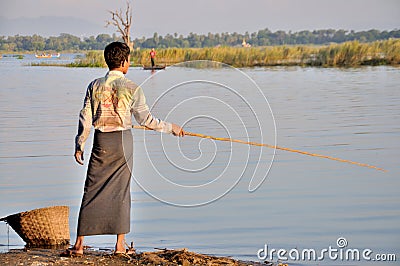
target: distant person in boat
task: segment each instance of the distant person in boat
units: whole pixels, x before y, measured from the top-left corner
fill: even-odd
[[[154,48],[152,48],[150,52],[151,64],[152,68],[156,67],[155,66],[155,62],[154,59],[155,61],[156,52]]]
[[[126,44],[119,42],[114,42],[105,47],[104,54],[105,60],[108,66],[109,70],[105,76],[96,79],[90,83],[87,89],[83,107],[79,115],[78,131],[75,141],[75,159],[78,164],[83,165],[84,147],[92,126],[95,127],[93,145],[87,171],[84,191],[79,214],[76,241],[73,247],[64,251],[60,256],[82,256],[84,248],[84,236],[112,234],[117,236],[115,247],[115,254],[123,255],[135,253],[133,249],[125,250],[125,234],[130,232],[131,197],[130,188],[131,175],[133,160],[132,115],[139,124],[148,128],[165,133],[170,133],[176,136],[184,136],[184,131],[180,126],[157,119],[150,112],[142,88],[125,77],[130,64],[130,49]]]

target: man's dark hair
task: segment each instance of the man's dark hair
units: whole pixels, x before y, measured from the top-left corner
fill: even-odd
[[[104,52],[104,56],[106,63],[108,66],[110,70],[120,67],[123,62],[128,60],[130,52],[130,48],[125,43],[119,42],[112,42],[105,47]]]

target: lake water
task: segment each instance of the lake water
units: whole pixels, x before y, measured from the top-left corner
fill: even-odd
[[[345,69],[288,67],[241,69],[203,67],[199,68],[177,67],[154,73],[131,67],[127,77],[142,85],[149,105],[156,116],[185,126],[188,131],[221,137],[227,137],[271,144],[327,155],[383,167],[387,172],[300,154],[240,144],[199,139],[188,136],[181,139],[156,133],[133,130],[135,155],[132,188],[132,207],[131,232],[127,236],[127,242],[135,241],[136,248],[141,251],[157,248],[187,248],[192,251],[220,255],[226,255],[248,260],[257,260],[257,252],[267,244],[269,249],[313,249],[319,252],[330,247],[338,249],[337,239],[343,237],[348,242],[346,248],[363,250],[370,249],[376,254],[396,254],[398,262],[386,262],[381,265],[400,265],[400,172],[399,168],[400,148],[400,69],[395,67],[369,67]],[[70,205],[70,226],[72,243],[76,235],[76,224],[92,137],[88,141],[85,153],[86,164],[83,168],[74,162],[73,156],[78,114],[82,104],[86,87],[91,80],[106,73],[106,69],[25,66],[35,58],[27,56],[23,60],[7,57],[0,58],[0,203],[0,217],[26,210],[55,205]],[[23,246],[23,241],[2,222],[0,226],[0,248],[5,252],[9,241],[11,249]],[[289,265],[364,265],[366,261],[332,260],[326,255],[323,261],[289,261]],[[86,237],[86,244],[96,248],[113,248],[115,236]]]

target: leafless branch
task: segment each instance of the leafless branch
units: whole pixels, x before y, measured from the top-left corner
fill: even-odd
[[[124,41],[130,48],[132,51],[133,47],[133,44],[130,39],[130,31],[132,23],[132,12],[129,1],[126,1],[127,7],[125,13],[125,18],[123,17],[123,13],[122,9],[114,11],[108,11],[111,15],[112,16],[111,20],[106,21],[106,27],[110,25],[114,26],[117,28],[117,32],[121,34]]]

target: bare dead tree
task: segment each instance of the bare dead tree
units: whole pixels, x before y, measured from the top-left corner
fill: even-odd
[[[127,7],[124,13],[122,9],[114,11],[109,11],[109,12],[112,16],[111,20],[106,21],[106,28],[110,25],[117,27],[117,32],[119,32],[122,36],[124,42],[128,45],[132,52],[134,43],[131,40],[130,35],[130,31],[132,23],[132,12],[131,7],[129,1],[127,1]]]

